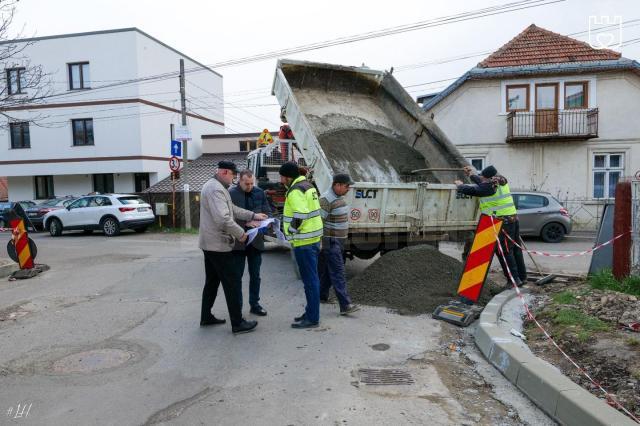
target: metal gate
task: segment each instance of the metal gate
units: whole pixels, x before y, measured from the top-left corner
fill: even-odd
[[[631,181],[632,189],[632,250],[631,273],[634,275],[640,275],[640,181]]]

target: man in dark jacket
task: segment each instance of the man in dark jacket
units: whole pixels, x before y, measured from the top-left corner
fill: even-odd
[[[249,298],[250,312],[256,315],[263,316],[267,316],[267,311],[259,304],[260,282],[260,269],[262,260],[261,251],[264,250],[264,240],[262,234],[258,234],[249,246],[237,240],[233,250],[234,264],[241,277],[244,273],[245,267],[245,258],[248,264],[250,278],[249,289]],[[250,170],[243,170],[239,176],[238,185],[231,188],[229,191],[233,204],[241,208],[256,213],[262,213],[272,217],[270,206],[265,193],[262,189],[255,186],[255,178],[253,174]],[[246,229],[246,221],[240,220],[235,220],[239,225]],[[242,292],[240,292],[240,305],[242,305]]]
[[[467,165],[464,172],[475,183],[467,186],[460,180],[455,181],[458,192],[466,195],[475,196],[479,198],[481,212],[488,215],[493,215],[503,220],[502,231],[499,236],[500,243],[504,254],[504,259],[498,254],[498,258],[508,283],[510,284],[507,271],[507,266],[512,275],[515,282],[518,286],[523,285],[526,281],[526,268],[521,249],[511,241],[520,242],[519,225],[516,209],[507,180],[504,176],[499,175],[495,166],[488,166],[478,175],[473,174],[473,169]],[[505,233],[512,238],[507,238],[504,234]]]

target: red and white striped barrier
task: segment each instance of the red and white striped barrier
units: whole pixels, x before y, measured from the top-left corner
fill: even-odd
[[[499,235],[494,225],[494,233],[497,241],[498,251],[503,260],[509,280],[516,292],[517,296],[520,300],[524,309],[528,319],[532,320],[543,333],[547,339],[572,365],[604,394],[608,404],[620,409],[635,421],[640,423],[640,420],[631,413],[628,409],[623,406],[598,382],[594,379],[567,354],[557,343],[538,321],[530,310],[519,287],[515,283],[514,279],[506,261],[502,247],[499,241]],[[603,246],[626,234],[626,233],[618,236],[607,242],[600,245]],[[491,216],[492,223],[493,225],[493,216]],[[596,250],[595,246],[591,251]],[[563,257],[567,257],[565,254]]]
[[[580,256],[588,254],[598,250],[612,243],[616,240],[626,235],[632,231],[630,230],[624,233],[618,235],[606,242],[597,245],[590,249],[584,251],[566,254],[551,253],[533,250],[529,250],[522,246],[511,238],[504,230],[502,232],[510,241],[524,252],[535,255],[539,255],[549,257],[560,258],[564,258]]]

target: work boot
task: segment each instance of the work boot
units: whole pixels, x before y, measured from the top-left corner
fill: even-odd
[[[341,307],[340,311],[340,315],[347,315],[355,312],[359,310],[361,310],[360,309],[359,305],[355,304],[349,304],[343,308]]]
[[[304,313],[303,314],[299,316],[294,318],[294,322],[299,322],[303,321],[306,317]]]
[[[297,329],[317,328],[319,326],[319,322],[312,322],[306,319],[306,318],[302,320],[302,321],[291,324],[291,327]]]
[[[207,326],[225,324],[227,320],[223,319],[219,319],[214,316],[211,316],[210,318],[203,320],[200,321],[200,326],[203,327]]]
[[[251,307],[250,312],[251,313],[260,316],[265,316],[267,315],[267,311],[261,306],[259,305],[258,305]]]
[[[255,330],[255,329],[257,325],[257,321],[252,321],[242,320],[242,322],[237,325],[232,327],[232,331],[234,334],[238,334],[247,333]]]

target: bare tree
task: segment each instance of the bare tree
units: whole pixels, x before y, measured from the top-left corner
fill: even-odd
[[[27,106],[43,102],[51,94],[51,86],[50,75],[46,73],[41,65],[32,63],[30,58],[25,54],[26,49],[36,41],[20,41],[24,38],[24,28],[16,32],[12,30],[18,0],[0,0],[0,67],[4,71],[0,79],[0,112],[7,120],[0,120],[0,128],[7,128],[10,121],[27,121],[36,124],[45,117],[39,114],[33,114]],[[20,111],[19,119],[15,114]]]

